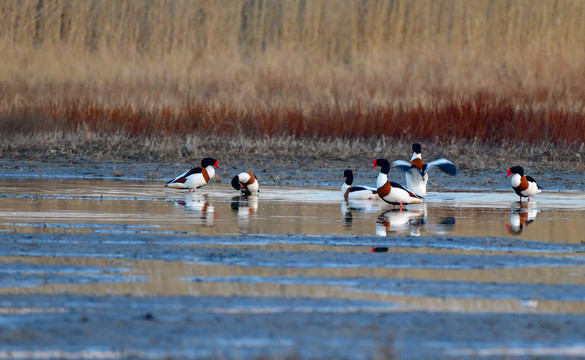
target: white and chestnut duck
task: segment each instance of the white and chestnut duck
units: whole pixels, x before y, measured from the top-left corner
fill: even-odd
[[[410,190],[399,184],[388,180],[388,175],[390,168],[390,164],[388,160],[384,159],[374,159],[372,167],[381,167],[376,184],[378,195],[384,201],[392,205],[400,205],[400,210],[402,210],[404,204],[418,204],[423,203],[424,199]]]
[[[201,166],[193,168],[186,172],[167,182],[165,186],[178,189],[188,189],[190,192],[205,185],[214,177],[215,173],[214,167],[219,168],[219,163],[216,159],[210,158],[204,158],[201,162]]]
[[[376,188],[368,186],[353,186],[353,171],[347,168],[344,172],[343,177],[345,180],[341,187],[341,191],[344,199],[349,200],[373,200],[378,198],[377,192]]]
[[[259,191],[259,186],[258,179],[253,173],[249,172],[242,172],[232,178],[231,184],[234,189],[241,191],[242,195],[258,195]]]
[[[531,176],[524,175],[524,169],[520,166],[513,166],[507,170],[507,174],[506,177],[511,176],[511,184],[512,188],[515,192],[520,198],[520,202],[522,201],[522,197],[527,197],[530,202],[530,196],[533,196],[541,192],[542,189]]]
[[[422,196],[426,195],[426,191],[428,180],[428,171],[434,167],[437,167],[444,172],[450,175],[456,175],[457,170],[454,164],[449,160],[442,158],[426,164],[423,162],[421,152],[421,145],[415,142],[412,146],[412,152],[413,154],[410,162],[402,160],[397,160],[392,163],[392,166],[404,171],[406,175],[407,188],[408,188],[417,194]]]

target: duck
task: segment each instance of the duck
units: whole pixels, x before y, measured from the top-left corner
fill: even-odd
[[[242,195],[258,195],[259,191],[259,186],[258,179],[252,172],[246,171],[247,172],[242,172],[232,178],[231,184],[234,189],[241,191]]]
[[[171,180],[166,183],[165,187],[180,189],[188,189],[190,192],[205,185],[214,177],[215,173],[214,167],[219,168],[219,161],[213,158],[204,158],[201,162],[201,166],[193,168]]]
[[[428,175],[429,170],[435,167],[450,175],[455,176],[457,172],[456,166],[450,161],[444,158],[438,159],[426,164],[423,162],[421,152],[422,146],[418,143],[414,143],[412,146],[412,152],[413,154],[409,162],[402,160],[397,160],[392,163],[392,166],[397,168],[400,170],[405,172],[407,187],[420,196],[425,196],[427,191]]]
[[[400,205],[400,212],[403,208],[403,204],[419,204],[423,203],[424,199],[422,196],[416,194],[407,188],[397,183],[388,180],[388,175],[390,168],[389,160],[380,158],[381,159],[373,159],[373,167],[381,167],[376,184],[378,196],[384,201],[394,206],[396,205]]]
[[[378,199],[377,192],[376,188],[368,186],[352,186],[353,182],[353,171],[350,169],[346,169],[344,172],[343,177],[345,180],[341,187],[341,191],[343,196],[345,200],[371,200]]]
[[[530,201],[530,197],[535,195],[541,192],[543,188],[537,184],[536,180],[530,176],[524,175],[524,171],[523,167],[519,166],[514,166],[508,169],[506,177],[511,176],[511,184],[512,188],[516,194],[520,197],[520,202],[522,202],[522,197],[527,197],[528,201]]]

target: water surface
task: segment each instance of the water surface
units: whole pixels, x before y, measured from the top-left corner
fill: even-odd
[[[0,178],[0,323],[6,331],[0,332],[0,358],[161,358],[165,357],[242,358],[303,357],[342,358],[473,358],[477,356],[584,356],[585,286],[585,194],[578,192],[544,192],[528,202],[519,203],[513,191],[429,193],[425,205],[409,206],[401,212],[380,201],[346,203],[337,188],[310,188],[263,186],[259,197],[241,198],[228,184],[210,184],[194,193],[165,188],[162,182]]]
[[[585,194],[580,192],[545,192],[529,201],[520,203],[512,192],[461,192],[429,193],[425,205],[410,205],[402,212],[379,200],[352,202],[343,201],[339,190],[332,188],[306,188],[263,186],[260,196],[242,197],[227,184],[210,184],[194,193],[164,188],[160,182],[32,179],[28,180],[0,179],[0,231],[16,232],[71,233],[133,233],[193,235],[274,234],[335,235],[431,235],[508,237],[562,243],[579,243],[585,239]]]

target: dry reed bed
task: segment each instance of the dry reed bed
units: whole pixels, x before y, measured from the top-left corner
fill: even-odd
[[[579,109],[585,102],[585,53],[582,46],[585,41],[585,2],[577,0],[545,1],[515,0],[452,0],[438,1],[416,0],[319,0],[312,1],[278,0],[269,2],[257,0],[234,1],[222,0],[130,1],[0,0],[0,106],[21,101],[28,105],[78,99],[107,104],[125,102],[141,108],[164,105],[181,106],[189,99],[199,102],[213,101],[227,106],[249,104],[266,108],[315,107],[360,104],[364,108],[392,105],[425,105],[451,98],[473,97],[479,93],[493,94],[522,106],[535,103]]]
[[[439,1],[417,0],[300,0],[277,0],[273,1],[251,0],[238,1],[224,0],[158,0],[148,1],[114,0],[80,1],[52,0],[0,0],[0,37],[17,44],[33,46],[68,44],[75,48],[94,51],[101,49],[117,50],[130,49],[150,55],[163,54],[175,51],[190,53],[196,58],[207,52],[215,53],[233,49],[254,56],[269,49],[279,50],[304,48],[330,59],[355,64],[385,50],[416,46],[424,49],[433,44],[478,50],[485,49],[500,56],[514,50],[521,52],[528,48],[539,48],[545,53],[560,55],[585,41],[585,4],[579,0],[545,0],[536,2],[531,0],[453,0]]]
[[[134,103],[146,99],[166,104],[177,104],[191,97],[197,100],[244,103],[259,99],[264,105],[313,102],[328,105],[353,101],[381,105],[391,102],[423,103],[436,100],[437,94],[451,93],[455,96],[468,96],[479,91],[497,94],[522,101],[526,97],[539,102],[566,102],[569,96],[583,101],[585,92],[583,83],[585,54],[582,45],[585,41],[585,3],[578,0],[546,1],[515,0],[452,0],[438,1],[416,0],[324,0],[306,1],[286,0],[266,1],[254,0],[236,1],[222,0],[130,1],[0,0],[0,85],[17,85],[5,91],[27,97],[29,93],[21,88],[33,89],[42,97],[44,88],[68,98],[77,86],[89,88],[94,98],[123,97]],[[125,86],[132,88],[110,95],[113,85],[117,91]]]

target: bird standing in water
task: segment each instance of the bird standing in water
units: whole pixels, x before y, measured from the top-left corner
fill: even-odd
[[[511,176],[511,184],[512,188],[515,192],[520,198],[520,202],[522,201],[522,197],[526,197],[529,199],[526,201],[530,201],[530,196],[540,193],[542,189],[531,176],[524,175],[524,169],[520,166],[513,166],[507,170],[507,174],[506,177]]]
[[[381,167],[380,172],[378,176],[376,185],[379,197],[386,202],[392,205],[400,205],[400,210],[403,210],[403,204],[418,204],[423,203],[424,199],[398,183],[392,182],[388,180],[388,175],[390,168],[390,164],[388,160],[384,159],[374,159],[372,167]]]
[[[188,189],[190,192],[205,185],[214,177],[215,173],[214,167],[219,168],[219,163],[216,159],[210,158],[204,158],[201,162],[201,167],[196,167],[186,172],[167,182],[165,186],[178,189]]]
[[[454,164],[449,160],[442,158],[425,164],[422,159],[421,150],[421,145],[415,142],[412,146],[412,152],[413,154],[410,162],[402,160],[397,160],[392,163],[392,166],[404,171],[406,175],[407,188],[419,195],[422,196],[426,195],[428,179],[428,171],[434,167],[437,167],[444,172],[450,175],[456,175],[457,170]]]

